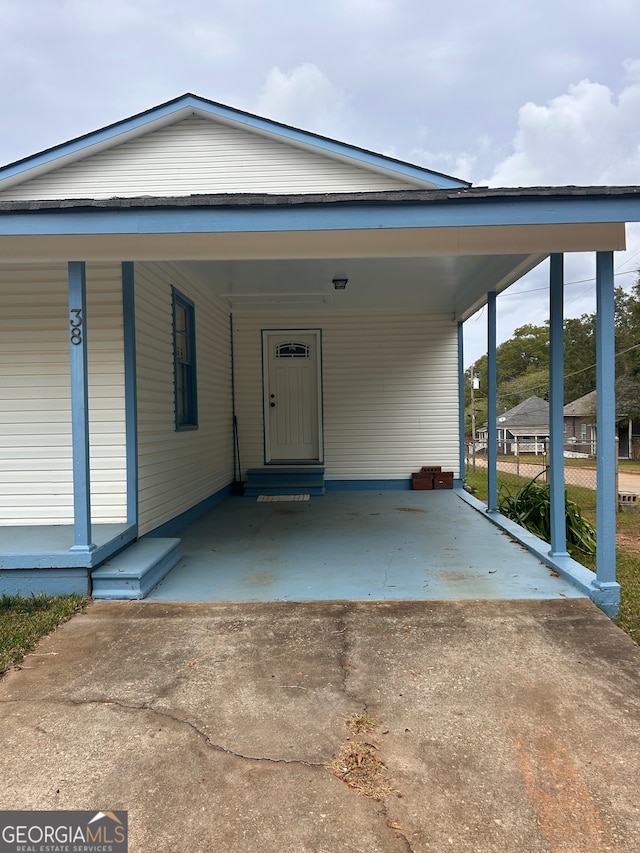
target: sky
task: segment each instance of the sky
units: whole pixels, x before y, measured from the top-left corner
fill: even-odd
[[[497,0],[482,4],[469,0],[268,0],[0,0],[0,164],[9,163],[149,108],[187,92],[471,181],[475,186],[640,185],[640,5],[637,0]],[[507,339],[519,325],[544,322],[548,315],[548,271],[545,263],[498,298],[498,341]],[[565,313],[574,317],[595,310],[595,262],[592,255],[567,255]],[[627,251],[615,254],[616,283],[629,291],[640,269],[640,226],[628,226]],[[467,366],[486,351],[486,311],[482,311],[465,323],[465,362]]]

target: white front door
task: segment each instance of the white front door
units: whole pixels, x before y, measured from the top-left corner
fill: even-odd
[[[322,445],[320,367],[320,330],[271,330],[263,332],[263,358],[266,461],[286,463],[305,462],[320,462]]]

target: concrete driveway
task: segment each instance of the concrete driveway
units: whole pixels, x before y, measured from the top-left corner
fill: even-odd
[[[131,852],[248,853],[347,853],[471,851],[574,853],[638,853],[640,845],[640,649],[585,598],[548,601],[427,601],[206,604],[135,602],[94,603],[44,641],[20,671],[10,672],[0,683],[0,809],[128,809]],[[381,800],[367,798],[357,786],[383,791]],[[375,729],[356,732],[370,721]],[[336,756],[335,773],[326,766]]]

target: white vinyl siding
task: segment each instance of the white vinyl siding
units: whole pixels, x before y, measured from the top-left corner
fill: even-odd
[[[0,199],[40,199],[100,198],[228,193],[307,193],[380,191],[425,186],[429,183],[407,182],[305,150],[252,132],[193,116],[173,125],[111,148],[12,187],[0,193]]]
[[[73,491],[70,399],[67,265],[3,265],[0,271],[0,366],[3,401],[0,411],[0,525],[67,524],[73,523]],[[97,523],[116,523],[126,520],[126,500],[121,277],[119,265],[91,265],[87,266],[87,305],[86,324],[89,358],[90,460],[91,464],[92,520]]]
[[[230,334],[228,314],[203,286],[192,281],[169,264],[138,263],[135,267],[138,404],[139,473],[139,531],[141,535],[184,512],[230,483],[233,478],[233,452],[231,399]],[[198,430],[176,431],[174,407],[174,375],[171,289],[173,285],[194,303],[197,356]]]
[[[261,330],[272,328],[322,328],[322,373],[326,480],[370,480],[407,479],[424,464],[438,464],[459,476],[457,374],[457,327],[445,315],[369,313],[358,312],[342,315],[313,313],[278,316],[273,323],[266,316],[234,315],[235,382],[241,453],[243,468],[263,465],[264,459],[261,359]]]

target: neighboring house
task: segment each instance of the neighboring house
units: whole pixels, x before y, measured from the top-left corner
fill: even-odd
[[[548,402],[534,395],[528,398],[513,408],[498,415],[496,422],[496,428],[498,452],[504,454],[535,453],[544,453],[549,435],[549,406]],[[488,435],[486,424],[478,433],[478,440],[486,446]]]
[[[461,323],[552,253],[596,250],[606,263],[625,243],[625,221],[640,219],[639,188],[474,189],[461,180],[248,114],[192,95],[185,96],[0,169],[0,571],[0,590],[89,591],[93,569],[140,536],[169,534],[226,496],[248,469],[298,466],[321,472],[325,489],[410,488],[410,474],[423,464],[438,464],[461,479],[461,431],[450,427],[459,420],[462,381]]]
[[[565,446],[567,451],[581,455],[592,456],[596,454],[596,410],[597,398],[596,391],[592,391],[565,406],[563,411],[565,428]],[[619,416],[617,420],[616,433],[618,441],[618,453],[620,458],[634,459],[640,457],[640,423],[626,417]]]
[[[630,419],[620,420],[617,429],[619,444],[618,450],[620,458],[637,460],[640,459],[640,421]]]
[[[565,405],[563,410],[565,447],[567,452],[582,456],[593,456],[596,452],[596,392],[592,391]]]

